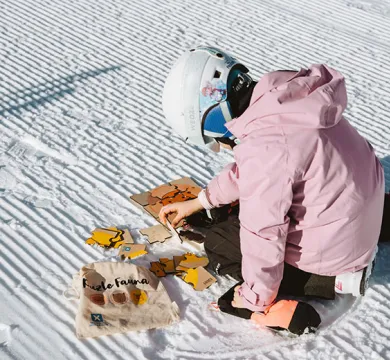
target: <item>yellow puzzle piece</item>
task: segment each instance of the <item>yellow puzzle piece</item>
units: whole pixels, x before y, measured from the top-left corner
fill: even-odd
[[[203,291],[217,281],[215,278],[202,267],[199,267],[195,269],[188,269],[187,273],[183,276],[183,280],[188,283],[192,284],[195,290],[199,291]]]
[[[108,228],[98,228],[92,231],[92,237],[86,240],[86,243],[90,245],[96,245],[107,248],[112,247],[117,248],[124,243],[123,234],[125,232],[114,227]]]
[[[128,258],[133,259],[140,256],[144,255],[148,253],[146,250],[146,245],[142,244],[123,244],[120,249],[118,256],[124,258]]]
[[[176,270],[188,271],[188,269],[193,269],[199,267],[204,267],[208,265],[209,261],[207,257],[199,257],[194,254],[190,253],[184,254],[185,258],[185,259],[181,261],[177,267],[176,266]]]

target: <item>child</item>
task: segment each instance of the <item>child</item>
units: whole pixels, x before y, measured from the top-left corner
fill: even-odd
[[[163,107],[166,118],[176,132],[188,142],[218,151],[220,145],[234,150],[235,162],[226,166],[194,200],[166,206],[161,210],[160,219],[164,222],[168,213],[177,212],[173,225],[200,210],[216,208],[239,200],[239,218],[233,217],[211,229],[206,238],[205,247],[214,269],[221,274],[228,273],[243,282],[234,291],[232,305],[237,308],[245,308],[258,313],[269,312],[277,297],[284,294],[314,296],[332,299],[335,292],[357,296],[363,294],[375,255],[380,232],[384,203],[384,172],[371,146],[341,114],[348,103],[343,75],[325,65],[316,65],[297,71],[277,71],[264,75],[256,84],[248,74],[248,69],[226,52],[210,47],[199,47],[186,52],[177,61],[167,79],[163,96]],[[217,90],[221,97],[211,97]]]

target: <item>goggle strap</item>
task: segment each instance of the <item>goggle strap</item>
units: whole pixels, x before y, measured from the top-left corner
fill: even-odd
[[[227,101],[224,101],[219,104],[219,105],[221,109],[223,116],[226,122],[228,122],[232,120],[231,110],[230,109],[229,105]]]

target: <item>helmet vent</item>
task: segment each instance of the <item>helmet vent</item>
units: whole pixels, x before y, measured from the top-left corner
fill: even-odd
[[[220,78],[221,74],[222,73],[216,70],[214,74],[214,78]]]
[[[220,58],[223,58],[223,55],[221,53],[217,53],[216,56]]]

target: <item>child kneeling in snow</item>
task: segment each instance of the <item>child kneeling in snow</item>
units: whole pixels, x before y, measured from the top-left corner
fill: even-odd
[[[203,209],[209,210],[239,200],[239,214],[211,228],[206,236],[205,247],[214,270],[220,274],[229,274],[243,283],[232,291],[232,305],[237,308],[244,308],[257,313],[256,319],[262,324],[266,316],[281,309],[289,316],[294,313],[288,303],[275,303],[276,297],[283,299],[283,295],[310,296],[333,299],[336,293],[363,295],[374,258],[380,233],[384,202],[384,172],[371,146],[342,115],[348,101],[343,75],[325,65],[315,65],[299,71],[278,71],[267,74],[256,83],[248,74],[248,69],[226,52],[210,47],[199,47],[185,52],[174,65],[166,82],[163,97],[163,107],[167,121],[187,142],[216,150],[220,145],[233,149],[235,161],[225,167],[194,200],[168,205],[161,210],[160,219],[164,222],[168,213],[178,213],[173,224]],[[284,316],[271,320],[272,326],[286,327],[289,321]]]

